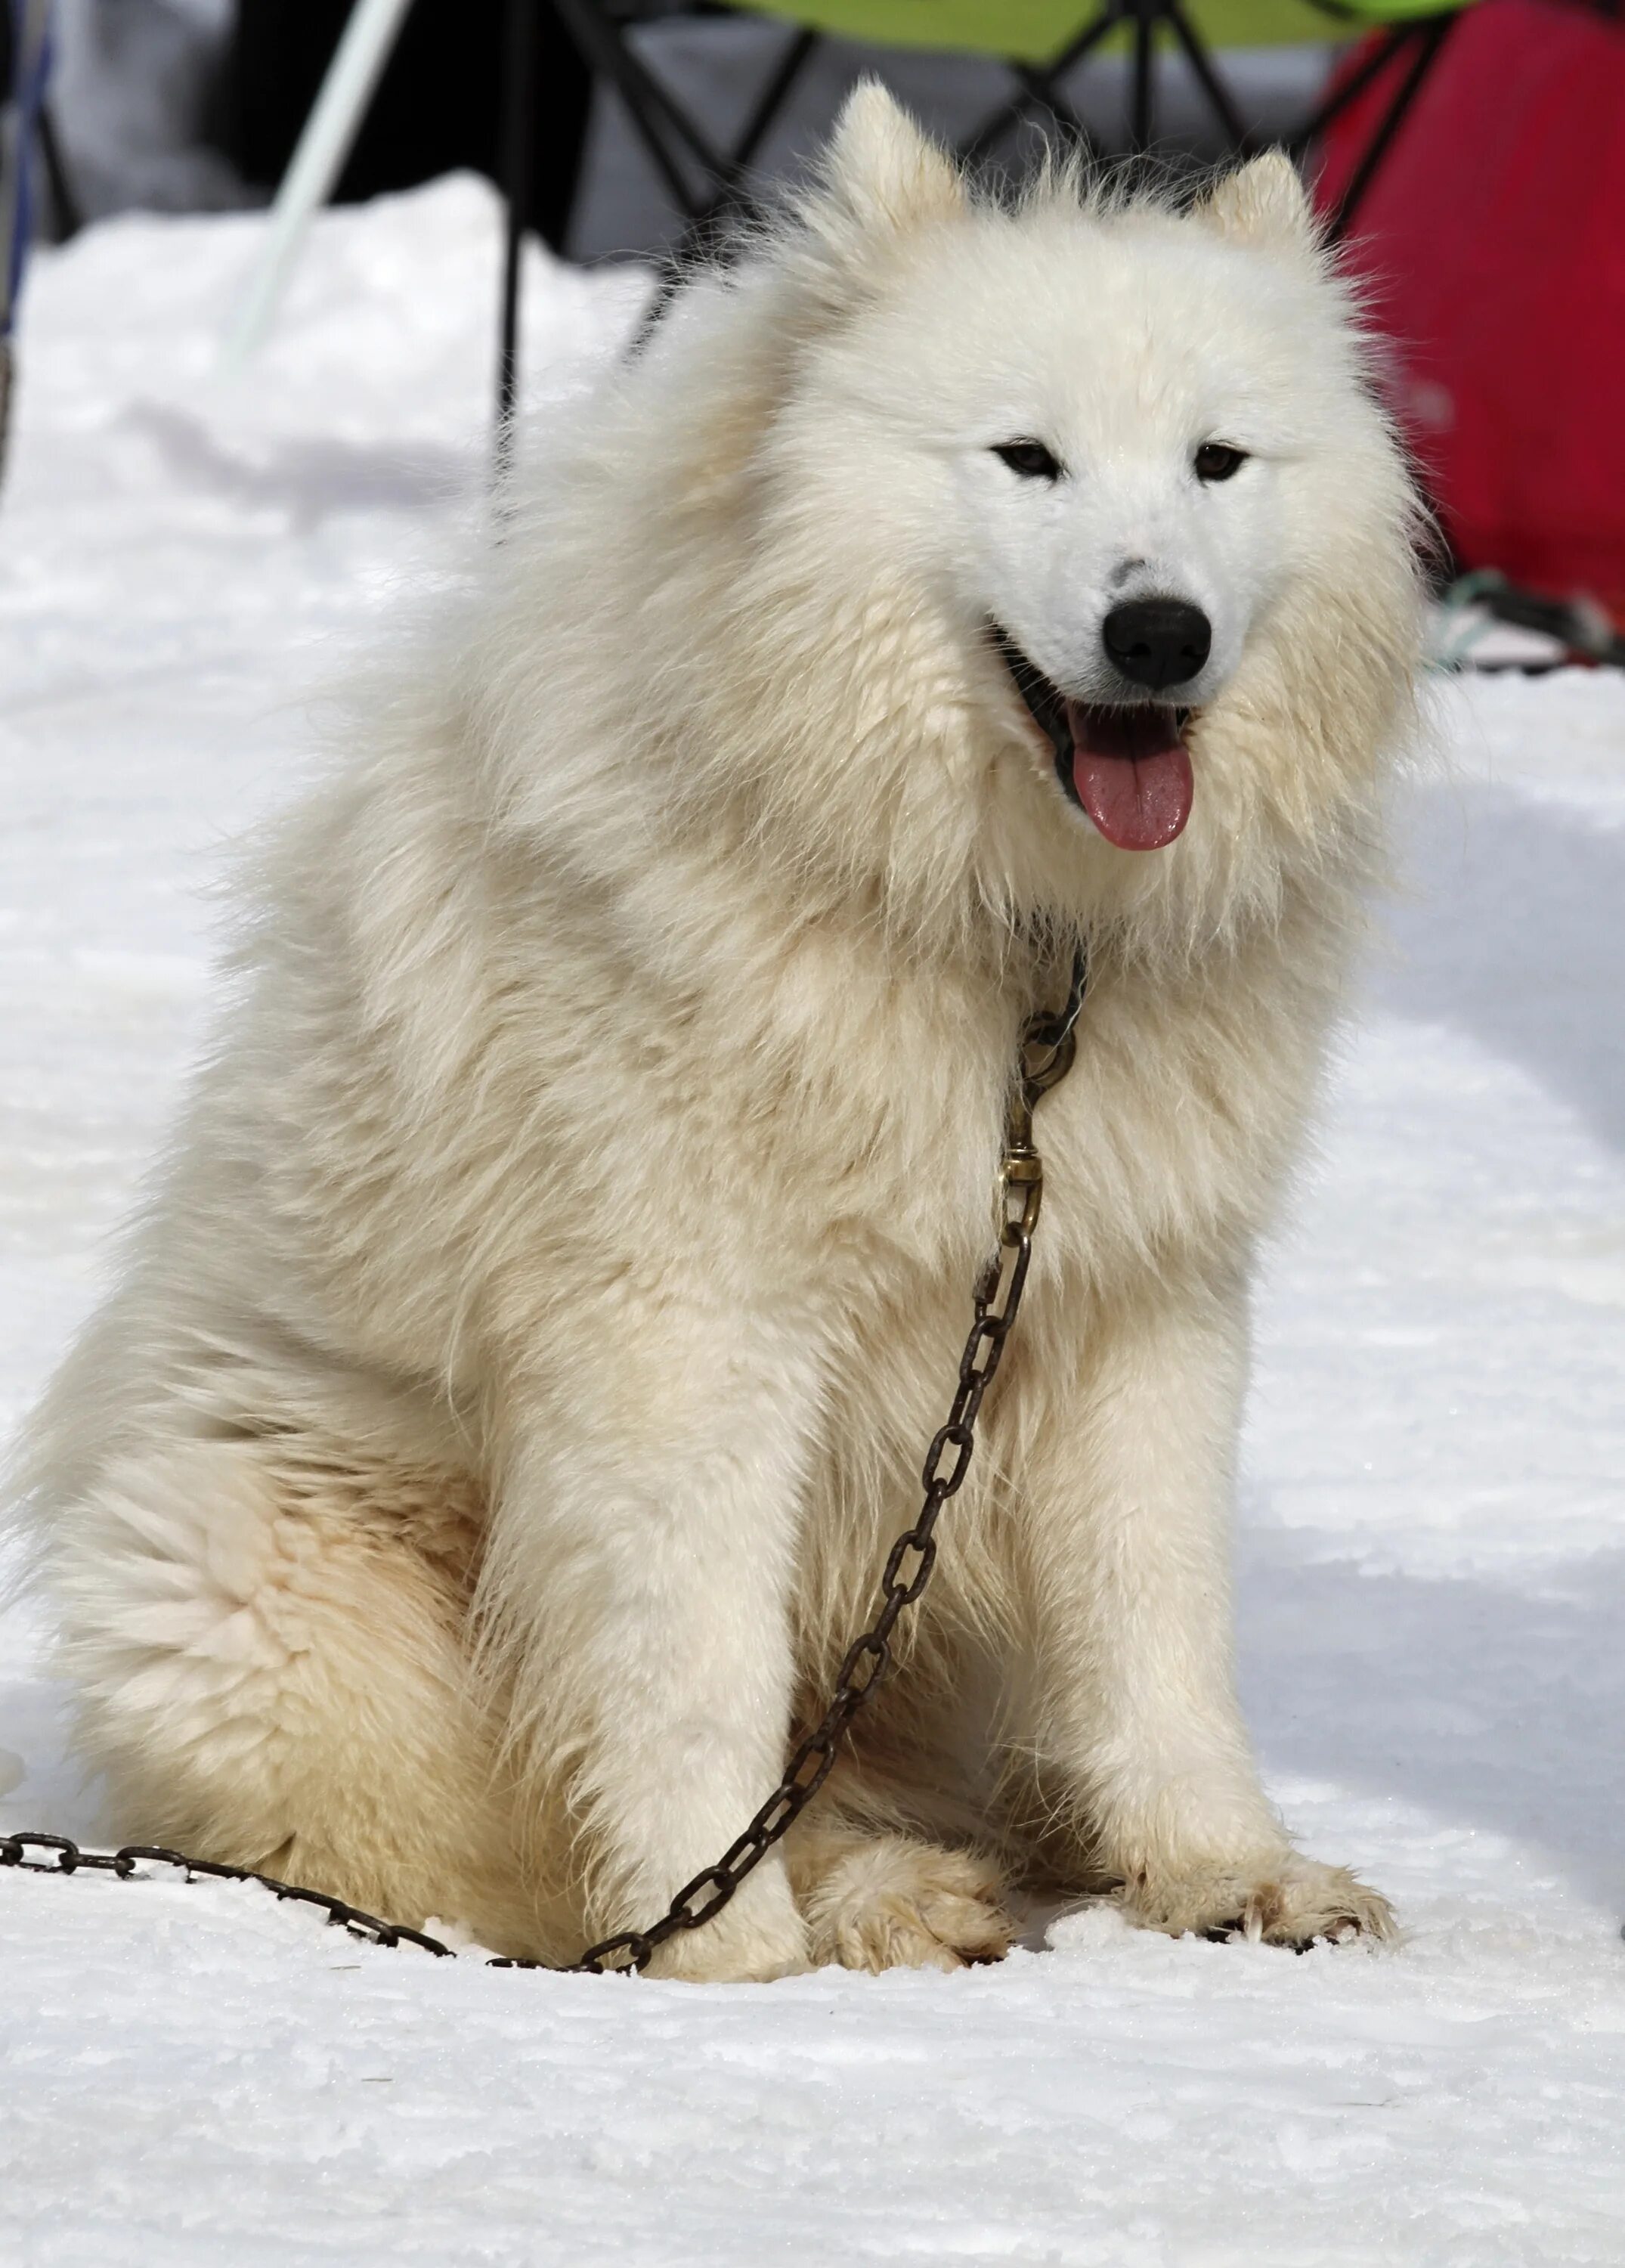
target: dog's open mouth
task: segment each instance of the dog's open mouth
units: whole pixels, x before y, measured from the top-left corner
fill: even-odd
[[[1186,739],[1193,711],[1157,703],[1098,704],[1077,701],[1062,694],[999,629],[993,637],[1030,714],[1051,742],[1062,785],[1107,841],[1121,849],[1143,851],[1163,848],[1176,839],[1188,821],[1194,797],[1194,777]]]

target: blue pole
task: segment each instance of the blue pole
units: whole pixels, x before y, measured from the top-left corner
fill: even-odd
[[[49,0],[0,0],[8,14],[11,85],[0,90],[4,107],[0,107],[0,470],[4,468],[12,376],[12,334],[32,229],[31,160],[38,117],[50,64]]]
[[[0,300],[0,335],[11,335],[32,227],[31,155],[50,63],[48,0],[2,0],[11,17],[11,86],[5,90],[5,108],[0,142],[0,240],[4,246],[4,297]]]

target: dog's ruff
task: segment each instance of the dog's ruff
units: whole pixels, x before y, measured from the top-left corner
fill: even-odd
[[[1014,210],[984,203],[874,87],[849,106],[820,185],[731,273],[689,284],[647,346],[580,407],[540,485],[430,632],[358,705],[355,754],[284,825],[252,875],[232,1003],[109,1300],[61,1373],[28,1438],[17,1493],[58,1616],[84,1758],[105,1771],[119,1829],[307,1881],[404,1922],[443,1916],[499,1950],[553,1960],[657,1915],[761,1800],[865,1612],[946,1392],[984,1247],[1016,1030],[1062,990],[1073,937],[1089,936],[1094,976],[1074,1074],[1040,1116],[1049,1189],[1025,1308],[909,1651],[818,1804],[715,1922],[662,1949],[665,1974],[761,1979],[828,1959],[865,1968],[996,1958],[1022,1882],[1111,1891],[1147,1926],[1303,1939],[1389,1927],[1386,1904],[1347,1874],[1298,1858],[1261,1792],[1232,1690],[1225,1558],[1251,1266],[1313,1091],[1377,841],[1382,775],[1406,733],[1417,631],[1409,495],[1350,316],[1283,159],[1259,159],[1184,214],[1048,178]],[[1099,702],[1104,613],[1142,591],[1202,609],[1212,651],[1186,693],[1194,802],[1167,848],[1114,849],[1073,805],[991,630],[1077,703]],[[1002,446],[1033,436],[1055,455],[1055,477],[1031,477]],[[1224,444],[1246,461],[1205,485],[1191,452]]]

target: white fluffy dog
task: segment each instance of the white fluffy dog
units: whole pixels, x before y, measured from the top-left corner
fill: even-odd
[[[1038,1115],[1049,1190],[1026,1305],[910,1643],[820,1800],[716,1921],[664,1947],[657,1970],[715,1978],[996,1956],[1018,1884],[1114,1890],[1137,1923],[1295,1941],[1391,1926],[1379,1896],[1292,1849],[1261,1791],[1232,1688],[1226,1543],[1254,1254],[1312,1098],[1378,836],[1383,772],[1407,730],[1417,636],[1411,497],[1350,314],[1284,159],[1247,165],[1187,212],[1052,176],[1013,209],[980,199],[876,87],[850,102],[820,186],[728,275],[701,279],[577,419],[537,493],[363,721],[354,759],[285,823],[256,870],[235,998],[109,1300],[60,1374],[26,1446],[22,1491],[92,1761],[127,1830],[314,1883],[401,1920],[452,1917],[492,1947],[549,1959],[656,1915],[762,1800],[871,1606],[887,1543],[917,1511],[919,1460],[955,1382],[1022,1020],[1059,998],[1079,935],[1093,968],[1075,1071]]]

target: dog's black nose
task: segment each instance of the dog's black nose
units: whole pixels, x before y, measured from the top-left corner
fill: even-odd
[[[1211,626],[1205,614],[1196,606],[1183,600],[1155,598],[1128,601],[1114,608],[1105,618],[1101,634],[1107,656],[1120,674],[1136,684],[1158,692],[1183,683],[1197,675],[1208,659],[1211,644]]]

